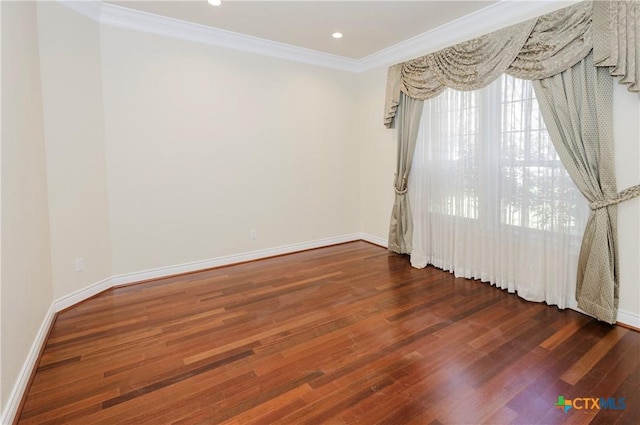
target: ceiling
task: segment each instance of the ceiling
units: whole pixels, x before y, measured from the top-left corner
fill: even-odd
[[[204,0],[183,0],[179,1],[107,1],[112,4],[216,28],[353,59],[362,59],[379,51],[431,30],[497,2],[495,1],[473,0],[423,1],[329,1],[263,1],[225,0],[220,7],[211,6]],[[330,35],[337,31],[344,33],[344,38],[337,40]]]

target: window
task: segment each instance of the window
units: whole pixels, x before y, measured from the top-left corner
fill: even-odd
[[[578,252],[589,209],[586,201],[571,180],[559,159],[544,125],[531,82],[513,78],[505,75],[486,88],[471,92],[447,90],[437,97],[425,102],[421,125],[408,184],[408,197],[413,219],[413,249],[411,255],[411,264],[419,268],[432,264],[461,276],[487,281],[529,300],[556,304],[562,308],[576,306],[574,297]]]
[[[453,188],[442,198],[440,203],[432,203],[432,211],[469,218],[477,219],[479,212],[479,167],[478,158],[481,154],[480,147],[480,106],[481,92],[462,92],[451,90],[447,90],[437,98],[425,104],[425,112],[422,119],[422,130],[418,139],[426,137],[427,128],[430,132],[430,139],[446,140],[450,143],[441,144],[428,151],[428,164],[442,170],[441,176],[456,175],[456,179],[452,180]],[[463,165],[467,166],[464,173],[460,173]]]
[[[502,112],[500,142],[500,184],[511,190],[502,191],[501,208],[501,223],[535,229],[550,231],[561,231],[565,229],[571,233],[581,233],[578,225],[580,210],[574,207],[579,204],[580,195],[557,155],[543,121],[531,82],[504,76],[496,89],[502,100]],[[511,192],[511,196],[504,195]]]
[[[439,200],[430,204],[430,211],[472,219],[481,220],[488,228],[500,224],[544,231],[559,231],[582,235],[580,221],[584,213],[580,207],[582,197],[568,175],[557,154],[544,124],[531,82],[504,75],[486,89],[469,92],[462,92],[449,89],[439,96],[426,102],[418,145],[427,143],[425,161],[414,163],[417,168],[426,167],[433,171],[431,177],[450,190],[442,192]]]

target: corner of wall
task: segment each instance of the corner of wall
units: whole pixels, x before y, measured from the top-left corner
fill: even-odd
[[[50,246],[50,230],[48,220],[48,193],[46,179],[46,160],[42,108],[41,76],[36,9],[36,2],[2,2],[1,26],[2,58],[2,105],[12,105],[2,109],[1,207],[2,228],[1,239],[1,325],[2,344],[0,348],[1,398],[2,420],[13,418],[37,355],[33,356],[34,348],[38,350],[50,316],[50,305],[53,298]]]
[[[38,3],[38,25],[42,78],[43,112],[47,158],[47,180],[49,196],[49,213],[53,275],[54,299],[84,288],[111,275],[111,251],[109,233],[107,175],[100,35],[99,23],[75,12],[57,2]]]

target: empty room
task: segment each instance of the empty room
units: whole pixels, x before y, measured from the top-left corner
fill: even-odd
[[[123,1],[1,0],[0,5],[1,78],[0,223],[0,424],[640,424],[640,4],[636,1],[466,1],[252,1],[246,0]]]

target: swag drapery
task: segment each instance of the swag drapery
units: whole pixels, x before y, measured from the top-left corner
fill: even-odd
[[[612,110],[612,76],[621,77],[620,83],[628,85],[629,91],[640,92],[640,7],[636,1],[591,2],[587,1],[542,16],[394,66],[389,67],[385,105],[384,123],[389,129],[396,119],[401,126],[415,121],[414,113],[419,108],[414,101],[411,117],[406,117],[399,103],[407,97],[419,102],[437,96],[448,87],[458,90],[475,90],[486,86],[503,73],[519,78],[537,81],[535,87],[552,140],[561,159],[576,184],[591,204],[592,212],[583,238],[578,267],[577,297],[579,307],[603,321],[614,324],[617,316],[618,279],[616,221],[616,203],[640,194],[640,184],[617,194],[612,157],[613,147]],[[397,213],[409,209],[405,194],[397,194],[405,188],[409,170],[405,159],[411,158],[417,132],[398,130],[398,164],[395,181],[396,195],[389,232],[389,249],[399,253],[411,253],[410,214]]]

